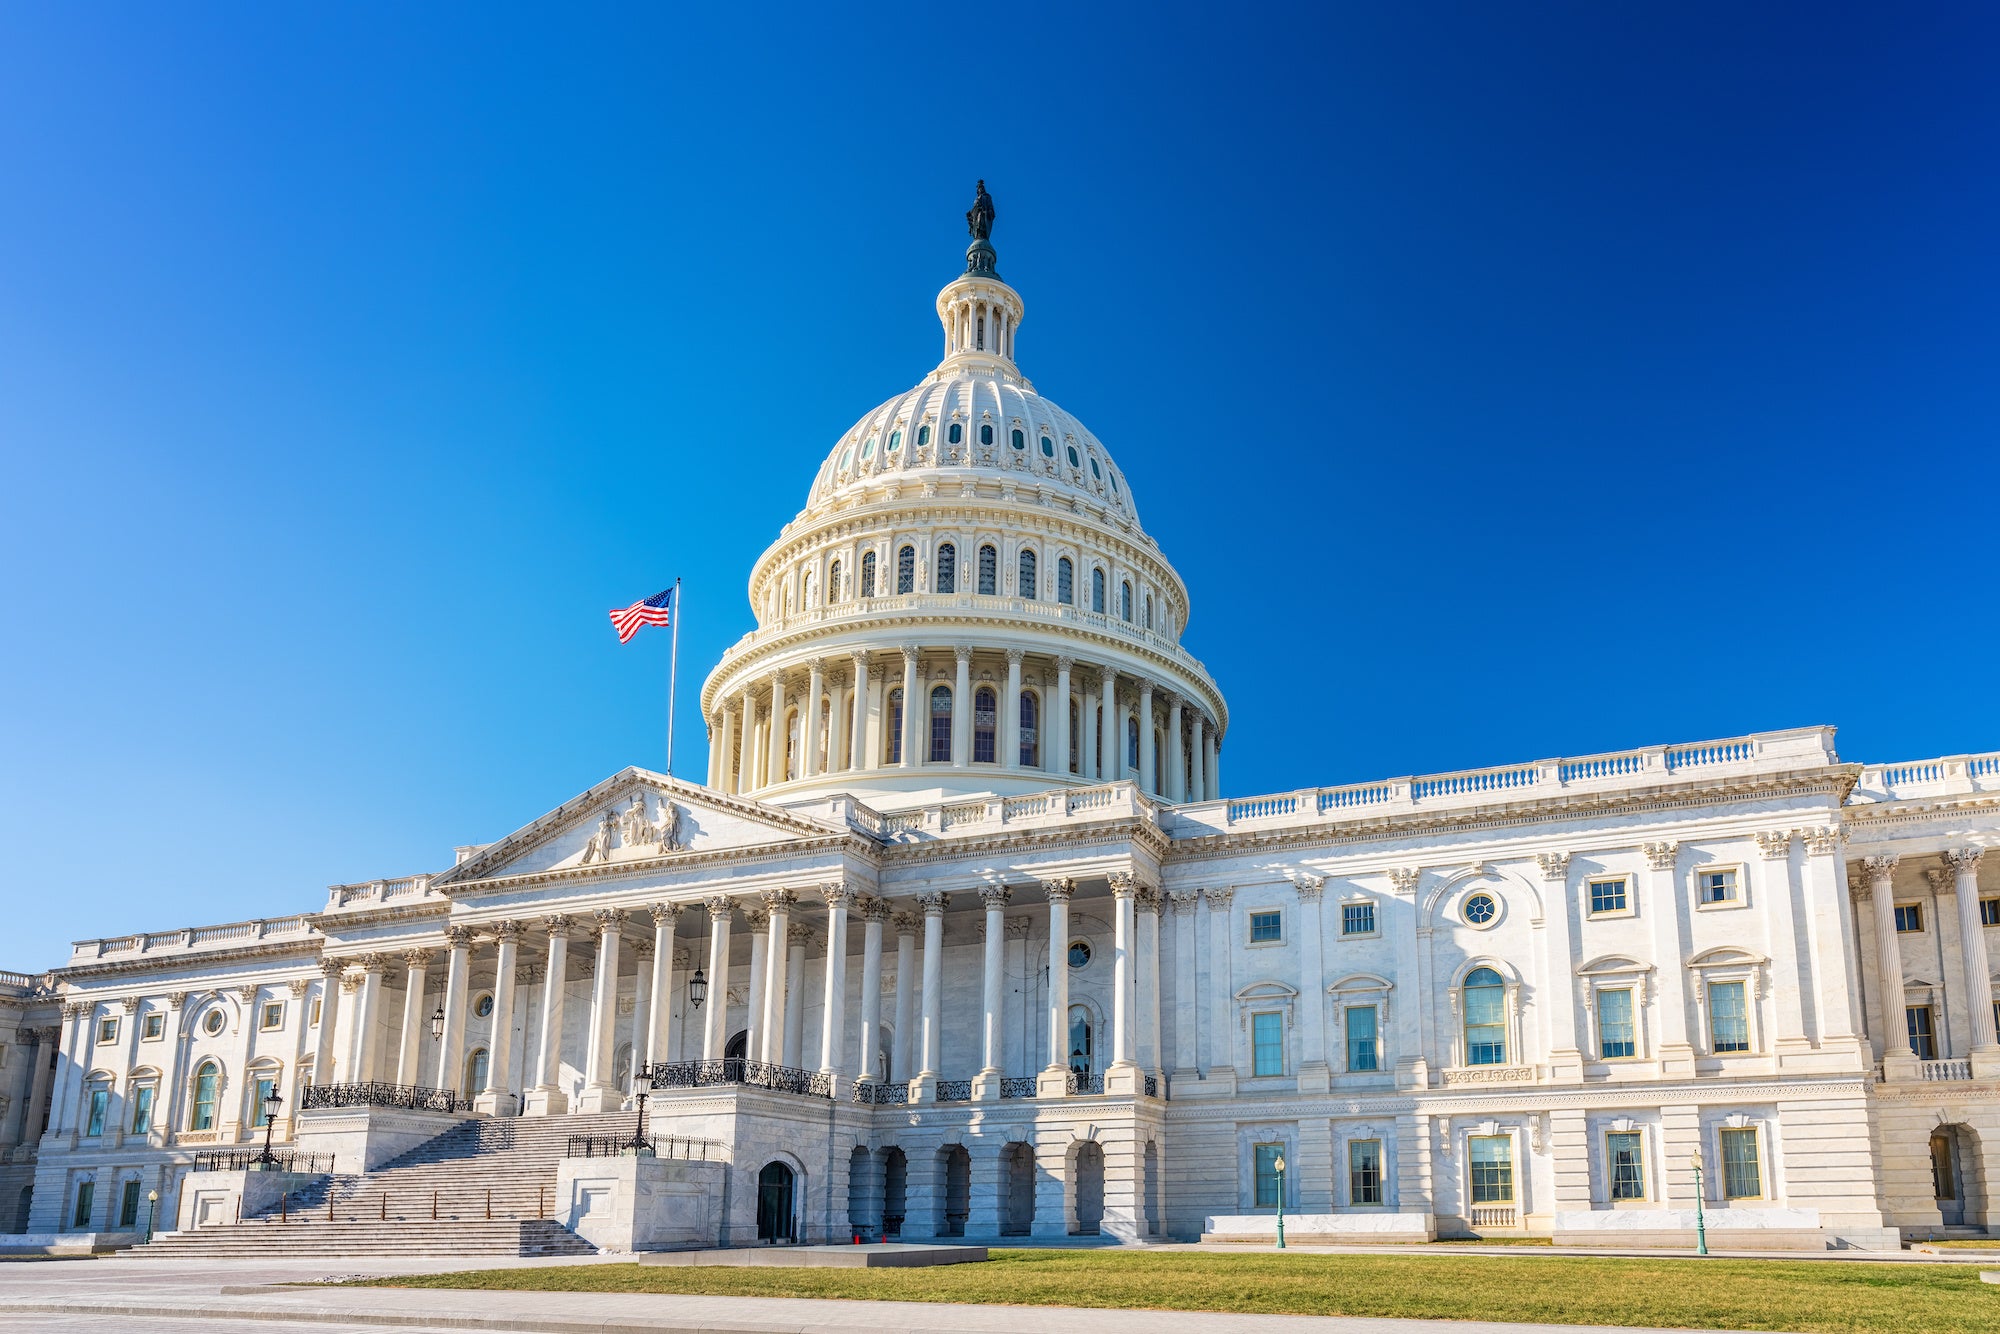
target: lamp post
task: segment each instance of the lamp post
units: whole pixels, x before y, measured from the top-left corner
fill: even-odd
[[[1284,1196],[1285,1162],[1283,1155],[1279,1154],[1275,1159],[1274,1166],[1277,1176],[1278,1213],[1277,1218],[1277,1248],[1282,1249],[1286,1248],[1284,1225]]]
[[[149,1244],[152,1237],[154,1215],[158,1199],[158,1190],[148,1190],[147,1197],[148,1203],[143,1244]]]
[[[252,1170],[268,1171],[278,1167],[278,1161],[271,1149],[272,1135],[277,1115],[283,1101],[274,1084],[261,1101],[265,1123],[266,1135],[263,1150],[252,1163]]]
[[[1705,1219],[1703,1209],[1703,1164],[1700,1152],[1697,1148],[1691,1159],[1694,1176],[1696,1222],[1697,1226],[1697,1254],[1703,1256],[1708,1254],[1705,1235]]]
[[[633,1078],[637,1086],[638,1118],[633,1138],[624,1145],[625,1149],[635,1155],[648,1155],[652,1153],[652,1149],[645,1135],[645,1108],[653,1075],[653,1066],[649,1063],[641,1063],[634,1068]]]

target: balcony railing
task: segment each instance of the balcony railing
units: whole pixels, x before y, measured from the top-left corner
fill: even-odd
[[[1967,1060],[1932,1060],[1919,1063],[1920,1078],[1926,1082],[1971,1080],[1972,1076],[1971,1062]]]
[[[939,1080],[936,1086],[936,1101],[940,1103],[953,1102],[966,1102],[971,1100],[971,1080],[955,1080],[949,1081]]]
[[[649,1153],[658,1158],[694,1161],[728,1161],[727,1147],[713,1140],[674,1136],[647,1136],[637,1142]],[[565,1156],[573,1158],[617,1157],[634,1150],[636,1140],[631,1136],[604,1136],[585,1135],[568,1137]]]
[[[194,1155],[193,1171],[200,1172],[257,1170],[263,1155],[258,1149],[201,1151]],[[316,1175],[333,1173],[335,1164],[335,1155],[286,1152],[271,1154],[272,1161],[265,1170]]]
[[[1038,1080],[1034,1077],[1002,1077],[1000,1095],[1002,1099],[1036,1098],[1038,1092]]]
[[[854,1085],[852,1097],[855,1102],[874,1105],[906,1105],[909,1100],[909,1086],[907,1082],[885,1082],[861,1081]]]
[[[652,1086],[655,1090],[720,1086],[748,1086],[801,1095],[826,1098],[832,1098],[832,1075],[735,1058],[714,1060],[677,1062],[655,1066]]]
[[[1513,1228],[1518,1226],[1518,1209],[1512,1205],[1491,1205],[1481,1206],[1475,1205],[1471,1211],[1471,1225],[1476,1228],[1484,1227],[1499,1228]]]
[[[1101,1094],[1105,1091],[1102,1072],[1085,1073],[1072,1070],[1067,1073],[1066,1092],[1070,1095]]]
[[[470,1109],[470,1101],[453,1091],[382,1083],[369,1082],[338,1084],[312,1085],[307,1088],[301,1110],[370,1106],[450,1113]]]

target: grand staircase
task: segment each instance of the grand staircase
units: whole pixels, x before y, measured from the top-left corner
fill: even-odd
[[[558,1166],[571,1136],[627,1137],[635,1130],[635,1114],[624,1114],[468,1120],[366,1174],[333,1174],[291,1193],[281,1205],[237,1223],[159,1235],[130,1254],[168,1258],[441,1255],[593,1255],[596,1248],[547,1216],[555,1211]]]

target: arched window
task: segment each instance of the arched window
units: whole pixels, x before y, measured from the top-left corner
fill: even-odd
[[[872,551],[863,554],[861,562],[861,581],[860,596],[864,598],[874,598],[876,591],[876,553]]]
[[[1140,735],[1137,717],[1127,717],[1127,768],[1136,775],[1140,761]]]
[[[830,564],[827,592],[827,601],[830,606],[842,600],[843,589],[842,584],[843,568],[841,560],[836,559]]]
[[[991,445],[994,441],[993,427],[989,424],[982,424],[980,428],[980,442],[984,445]]]
[[[1088,1009],[1080,1005],[1069,1008],[1069,1046],[1068,1063],[1071,1072],[1086,1078],[1092,1074],[1094,1060],[1092,1026]]]
[[[1018,560],[1018,594],[1024,598],[1033,599],[1038,597],[1036,554],[1033,550],[1022,550]]]
[[[997,551],[992,545],[981,545],[978,555],[978,580],[977,591],[984,595],[997,595]]]
[[[216,1129],[216,1118],[221,1075],[220,1067],[214,1061],[206,1061],[198,1068],[193,1083],[193,1096],[189,1124],[190,1131],[206,1131]]]
[[[1467,1065],[1501,1065],[1507,1062],[1505,987],[1502,977],[1492,968],[1482,966],[1469,974],[1462,985],[1462,995]]]
[[[954,544],[945,543],[938,550],[934,591],[941,593],[952,593],[956,591],[956,553]]]
[[[975,692],[973,729],[973,762],[996,763],[997,703],[996,693],[992,688],[982,686]]]
[[[1055,453],[1054,444],[1050,437],[1045,435],[1040,438],[1041,453],[1048,458],[1053,458]]]
[[[489,1064],[489,1055],[486,1048],[481,1047],[474,1050],[466,1060],[466,1082],[464,1091],[468,1096],[476,1095],[486,1087]]]
[[[1153,617],[1153,596],[1149,593],[1145,595],[1144,606],[1145,610],[1144,619],[1144,628],[1150,631],[1154,628]]]
[[[888,452],[894,453],[900,449],[902,434],[901,429],[891,432],[887,448]],[[874,440],[870,440],[869,449],[872,450]],[[868,456],[864,452],[864,457]]]
[[[1091,611],[1099,613],[1106,612],[1106,580],[1102,569],[1094,568],[1091,573],[1092,581],[1092,596]]]
[[[931,439],[931,428],[927,423],[919,426],[917,438],[917,446],[922,447],[928,446]]]
[[[1040,763],[1039,754],[1039,733],[1038,728],[1039,714],[1037,697],[1032,692],[1022,691],[1019,702],[1020,730],[1018,763],[1025,767],[1038,767]]]
[[[898,551],[897,586],[896,590],[898,594],[908,594],[914,592],[915,564],[915,555],[913,546],[905,545]]]
[[[932,691],[930,697],[930,735],[928,759],[934,763],[949,763],[952,758],[952,693],[949,687],[938,685]]]
[[[962,424],[953,421],[948,428],[948,442],[955,445],[962,442]]]
[[[802,609],[811,607],[816,603],[817,581],[815,572],[807,571],[804,577],[803,586],[803,597],[800,605]]]
[[[1011,443],[1013,448],[1018,451],[1025,450],[1025,437],[1023,431],[1015,427],[1011,434]]]
[[[1061,604],[1069,605],[1074,603],[1073,578],[1073,566],[1069,557],[1059,557],[1057,575],[1057,601]]]
[[[1133,608],[1132,587],[1129,581],[1121,581],[1120,600],[1120,617],[1129,623],[1133,618],[1132,614]]]
[[[790,780],[799,777],[800,743],[800,714],[798,710],[792,710],[786,717],[786,730],[785,779]]]
[[[885,763],[893,765],[902,763],[903,725],[903,692],[899,686],[890,690],[888,698],[888,723],[885,750]]]

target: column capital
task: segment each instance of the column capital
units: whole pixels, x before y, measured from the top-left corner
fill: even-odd
[[[771,912],[789,912],[798,903],[798,894],[792,890],[780,888],[764,891],[760,896],[761,900]]]
[[[1011,888],[1004,886],[990,886],[979,889],[979,895],[986,911],[1003,910],[1011,899],[1012,893]]]
[[[917,664],[921,649],[919,645],[913,644],[905,644],[898,647],[907,667],[913,667]]]
[[[1141,884],[1138,889],[1135,904],[1137,911],[1157,916],[1161,910],[1162,904],[1159,892],[1155,887]],[[1313,894],[1316,900],[1318,892],[1315,888]]]
[[[401,956],[406,966],[411,970],[426,969],[435,957],[435,951],[425,948],[417,948],[404,951]]]
[[[463,925],[454,925],[447,928],[445,933],[448,944],[452,949],[468,948],[473,944],[474,933],[471,927]]]
[[[875,895],[862,895],[857,897],[856,910],[863,921],[888,921],[892,914],[891,908],[887,900]]]
[[[1043,890],[1051,902],[1069,902],[1075,891],[1075,884],[1073,879],[1066,877],[1046,879],[1041,882]]]
[[[1942,854],[1943,861],[1946,867],[1956,873],[1974,872],[1980,862],[1984,849],[1975,845],[1945,850]]]
[[[1175,917],[1185,917],[1193,913],[1200,899],[1200,892],[1196,890],[1176,890],[1167,892],[1167,900]]]
[[[1124,872],[1114,872],[1108,877],[1111,888],[1115,898],[1128,899],[1136,897],[1140,887],[1138,880],[1134,875]]]
[[[962,667],[968,666],[974,651],[974,646],[967,644],[954,644],[952,650],[956,663]]]
[[[325,978],[332,979],[340,976],[348,966],[348,961],[344,959],[331,957],[322,957],[319,962],[319,970]],[[180,993],[183,997],[187,993]]]
[[[1068,673],[1075,667],[1075,661],[1072,657],[1065,655],[1057,655],[1054,660],[1057,670],[1062,673]]]
[[[1567,851],[1555,851],[1538,854],[1537,858],[1542,878],[1549,882],[1566,882],[1570,855]]]
[[[178,1010],[182,1008],[189,994],[185,991],[169,992],[167,996],[168,1005],[171,1010]]]
[[[1033,918],[1024,916],[1013,916],[1005,919],[1004,930],[1007,939],[1027,939],[1032,932]]]
[[[677,922],[685,908],[686,904],[665,902],[656,902],[648,906],[648,911],[656,926]]]
[[[237,994],[245,1005],[254,1005],[258,998],[261,988],[254,984],[246,984],[236,988]],[[136,1000],[133,1007],[136,1008]]]
[[[806,660],[809,671],[821,674],[823,679],[827,669],[828,659],[822,656],[816,656]]]
[[[945,892],[934,892],[920,896],[917,901],[925,917],[942,917],[948,907],[949,897]]]
[[[303,998],[310,986],[310,980],[305,978],[295,978],[289,980],[286,985],[289,992],[294,999]]]
[[[1888,887],[1894,870],[1900,859],[1896,854],[1870,856],[1863,858],[1861,863],[1868,876],[1871,889]]]
[[[360,966],[365,974],[380,974],[388,970],[392,957],[386,953],[370,953],[362,956],[359,960]]]
[[[561,937],[567,938],[574,925],[574,918],[567,914],[554,914],[544,917],[542,924],[543,932],[551,938]]]
[[[1641,846],[1651,868],[1655,870],[1672,870],[1676,865],[1679,848],[1678,842],[1652,842]]]
[[[1786,860],[1789,856],[1791,843],[1793,835],[1792,831],[1767,831],[1757,833],[1756,837],[1763,859],[1773,861]]]
[[[1933,892],[1938,895],[1955,894],[1957,886],[1955,873],[1947,866],[1925,868],[1924,874]]]
[[[864,648],[850,650],[849,657],[856,666],[857,673],[865,672],[868,667],[870,654],[868,650]]]
[[[823,902],[829,910],[851,906],[855,893],[840,882],[829,882],[818,885],[818,892]]]
[[[768,933],[770,913],[761,908],[751,908],[744,911],[744,918],[747,928],[752,935]]]
[[[801,923],[787,925],[787,942],[790,947],[803,948],[810,947],[814,942],[814,932],[809,925]]]
[[[1231,887],[1206,888],[1201,893],[1211,909],[1217,911],[1226,911],[1230,908],[1235,890]]]
[[[890,920],[894,931],[900,936],[913,936],[919,931],[920,923],[919,915],[906,911],[891,913]]]
[[[605,908],[594,911],[593,917],[601,934],[608,935],[620,933],[625,923],[627,914],[620,908]]]
[[[1021,665],[1025,658],[1026,650],[1018,648],[1007,648],[1005,652],[1005,659],[1010,666],[1017,667]]]
[[[705,898],[704,905],[712,921],[727,921],[735,910],[735,902],[729,897],[722,894]]]
[[[339,980],[339,986],[342,993],[350,995],[360,988],[362,981],[362,975],[349,973],[341,976]]]
[[[526,933],[526,924],[518,920],[508,919],[493,924],[492,931],[497,944],[517,943]]]
[[[121,998],[119,1003],[126,1014],[132,1014],[138,1011],[142,1002],[141,997],[133,995]]]
[[[1805,844],[1807,853],[1812,856],[1836,856],[1843,837],[1842,831],[1836,827],[1824,826],[1797,831]]]
[[[1387,872],[1393,892],[1400,896],[1414,894],[1420,882],[1422,873],[1419,868],[1392,868]]]
[[[654,943],[650,937],[642,936],[634,940],[633,947],[636,956],[642,960],[649,959],[654,951]]]
[[[867,667],[867,679],[876,682],[884,680],[887,674],[886,664],[873,664]]]
[[[1139,696],[1142,703],[1150,704],[1155,690],[1155,684],[1149,677],[1141,676],[1136,678]]]
[[[1323,877],[1312,875],[1299,875],[1294,880],[1294,887],[1301,902],[1308,903],[1320,901],[1324,890],[1325,882]]]

